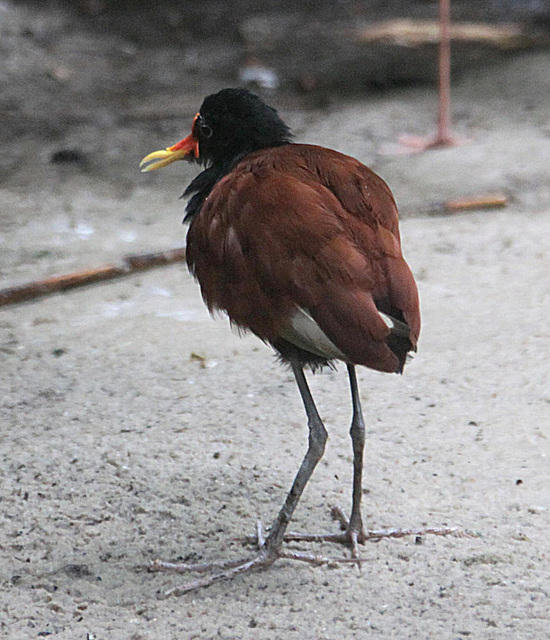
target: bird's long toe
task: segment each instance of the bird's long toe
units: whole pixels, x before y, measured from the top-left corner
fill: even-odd
[[[184,573],[204,573],[208,575],[181,584],[163,593],[164,596],[179,595],[204,587],[210,586],[216,582],[231,579],[242,573],[268,568],[281,556],[278,552],[270,552],[263,546],[255,557],[248,559],[230,561],[191,564],[187,563],[174,563],[156,560],[150,566],[150,571]]]

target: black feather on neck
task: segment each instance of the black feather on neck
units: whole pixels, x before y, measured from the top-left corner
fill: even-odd
[[[180,198],[189,198],[186,208],[186,212],[182,223],[189,223],[199,213],[205,200],[211,192],[217,182],[227,174],[246,154],[242,154],[228,162],[213,165],[207,168],[192,180]]]
[[[199,212],[206,198],[220,179],[229,172],[243,157],[257,150],[288,144],[292,138],[291,131],[273,108],[265,104],[259,97],[244,89],[225,89],[204,99],[194,131],[198,138],[200,153],[199,162],[208,167],[192,181],[185,191],[182,197],[190,197],[186,210],[184,222],[190,222]],[[207,133],[202,132],[205,127]]]
[[[189,198],[186,208],[186,212],[182,223],[188,223],[198,214],[206,198],[212,190],[215,185],[218,181],[224,175],[222,167],[217,167],[213,166],[208,168],[194,178],[182,194],[181,198]]]

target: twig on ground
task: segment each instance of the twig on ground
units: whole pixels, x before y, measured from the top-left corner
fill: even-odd
[[[121,266],[109,265],[92,269],[88,269],[68,275],[56,276],[11,287],[0,290],[0,307],[32,300],[50,294],[80,287],[94,283],[130,275],[137,272],[171,264],[185,260],[185,248],[176,248],[176,249],[144,254],[131,255],[124,257]]]

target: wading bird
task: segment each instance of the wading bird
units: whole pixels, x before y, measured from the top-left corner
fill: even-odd
[[[178,160],[196,161],[206,167],[184,191],[188,201],[185,220],[189,225],[186,256],[189,269],[199,283],[209,311],[224,310],[235,326],[252,332],[275,349],[281,360],[293,370],[307,416],[309,429],[309,447],[285,501],[265,540],[258,534],[259,552],[250,561],[196,566],[157,563],[158,569],[218,569],[213,576],[184,585],[183,591],[251,569],[266,567],[282,556],[317,561],[318,557],[285,553],[282,549],[287,527],[308,480],[324,452],[327,435],[304,376],[304,368],[319,368],[340,360],[346,364],[351,388],[352,410],[353,485],[351,514],[343,533],[321,537],[351,545],[353,561],[358,558],[357,545],[367,538],[361,515],[362,472],[365,431],[355,369],[358,364],[383,372],[402,373],[409,352],[415,351],[420,330],[420,316],[416,283],[401,251],[397,208],[389,187],[379,176],[355,159],[321,146],[291,143],[291,132],[275,111],[247,89],[225,89],[206,98],[194,120],[191,135],[169,148],[149,154],[140,162],[143,172],[158,169]]]
[[[451,0],[439,0],[439,41],[438,64],[438,105],[437,130],[434,136],[426,138],[416,136],[404,135],[400,137],[400,145],[396,153],[417,153],[427,150],[455,146],[465,143],[463,139],[454,135],[451,129]]]

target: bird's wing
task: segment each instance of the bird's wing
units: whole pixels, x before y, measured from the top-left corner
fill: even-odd
[[[420,317],[417,288],[412,274],[402,255],[399,228],[398,211],[392,192],[382,178],[354,158],[320,147],[305,145],[310,163],[317,173],[322,184],[333,193],[348,217],[345,227],[353,233],[356,244],[382,265],[385,276],[386,288],[382,294],[375,292],[375,299],[378,308],[397,320],[405,322],[411,328],[411,342],[415,348],[420,331]]]
[[[392,192],[383,179],[366,166],[354,158],[330,149],[313,145],[293,145],[302,148],[302,152],[307,161],[308,166],[318,177],[320,182],[335,195],[345,211],[364,223],[372,226],[377,224],[388,230],[400,244],[398,221],[398,210]]]
[[[271,342],[287,334],[298,309],[312,318],[329,342],[350,361],[387,371],[399,369],[399,363],[386,342],[391,332],[387,319],[390,314],[385,308],[386,319],[377,308],[375,298],[388,298],[391,287],[391,274],[386,274],[387,246],[391,236],[393,252],[400,247],[392,233],[379,225],[370,226],[347,212],[334,192],[319,181],[283,166],[280,170],[272,166],[265,172],[260,164],[243,162],[216,186],[190,228],[188,238],[188,263],[200,282],[204,298],[211,309],[223,309],[238,326],[252,330],[260,337]],[[302,322],[302,338],[312,339],[313,325]]]

